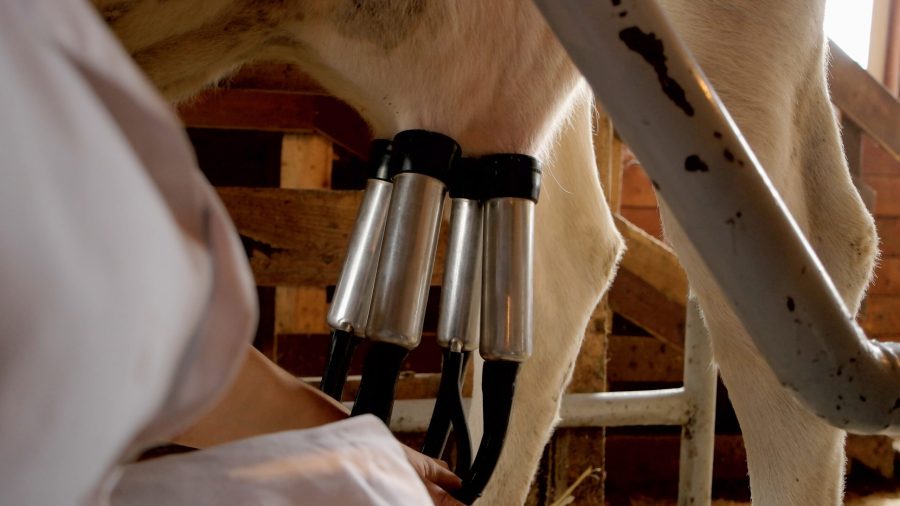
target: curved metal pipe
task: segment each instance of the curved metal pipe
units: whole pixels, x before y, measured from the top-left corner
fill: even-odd
[[[783,385],[792,390],[811,411],[839,428],[862,434],[900,433],[900,348],[895,344],[869,341],[842,302],[835,287],[708,82],[666,20],[655,0],[578,1],[534,0],[620,131],[649,173],[655,185],[727,297],[728,302]]]

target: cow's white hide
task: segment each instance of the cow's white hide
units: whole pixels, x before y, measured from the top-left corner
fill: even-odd
[[[381,138],[412,127],[435,130],[456,138],[467,154],[518,152],[537,155],[546,161],[545,189],[537,214],[536,247],[535,354],[522,370],[509,439],[495,478],[481,502],[485,504],[521,504],[555,418],[590,312],[609,283],[623,244],[613,225],[598,182],[591,141],[590,100],[578,74],[530,2],[523,0],[462,1],[458,0],[361,0],[353,1],[199,0],[178,2],[94,0],[138,63],[169,98],[181,101],[251,60],[274,59],[298,63],[332,93],[356,107]],[[835,281],[849,308],[857,311],[878,250],[874,226],[850,181],[829,99],[824,75],[825,47],[822,27],[824,0],[662,0],[662,4],[680,30]],[[746,438],[754,502],[763,505],[827,505],[841,502],[844,435],[808,413],[781,388],[722,299],[676,223],[663,208],[666,233],[684,263],[712,334],[717,357]]]

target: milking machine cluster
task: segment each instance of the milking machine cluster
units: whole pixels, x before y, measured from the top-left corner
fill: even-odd
[[[456,439],[457,461],[455,472],[463,478],[463,487],[454,495],[467,505],[478,499],[496,466],[506,434],[519,364],[530,356],[532,348],[532,281],[534,208],[540,191],[540,166],[535,158],[517,154],[502,154],[471,158],[462,158],[459,145],[446,135],[421,130],[399,132],[392,141],[373,141],[369,162],[371,174],[351,237],[347,255],[327,318],[333,332],[331,351],[320,388],[339,401],[354,350],[362,337],[372,340],[352,415],[372,414],[389,423],[396,384],[404,360],[420,341],[446,193],[450,195],[452,207],[437,336],[443,351],[442,375],[437,399],[422,452],[438,458],[444,450],[452,424]],[[469,355],[477,346],[485,362],[482,381],[484,405],[484,434],[473,462],[460,389]]]

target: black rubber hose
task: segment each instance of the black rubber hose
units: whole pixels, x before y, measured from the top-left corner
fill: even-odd
[[[462,401],[461,385],[470,352],[453,352],[445,349],[443,360],[442,375],[435,405],[422,449],[422,453],[433,458],[440,458],[444,451],[452,423],[457,449],[457,457],[455,471],[458,475],[463,475],[468,472],[471,465],[471,441]]]
[[[339,330],[333,330],[330,351],[320,385],[320,390],[336,400],[341,401],[342,394],[354,353],[361,339],[353,334]]]
[[[359,390],[350,416],[356,416],[364,414],[373,414],[389,426],[397,382],[403,363],[410,351],[402,346],[383,342],[376,342],[372,346],[366,358]]]
[[[484,364],[482,376],[482,385],[484,408],[484,434],[471,470],[464,476],[461,488],[453,492],[454,497],[465,504],[470,505],[478,499],[491,478],[501,453],[508,428],[519,363],[507,361],[489,361]]]

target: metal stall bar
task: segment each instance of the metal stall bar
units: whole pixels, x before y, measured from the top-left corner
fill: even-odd
[[[715,432],[716,393],[717,387],[717,367],[714,362],[711,342],[702,320],[698,303],[693,297],[689,297],[687,307],[684,356],[684,384],[690,416],[682,428],[680,451],[679,495],[678,505],[707,505],[711,503],[711,497]]]
[[[837,427],[860,434],[897,434],[900,430],[900,348],[897,344],[869,341],[841,301],[835,287],[708,82],[654,0],[534,0],[592,87],[599,100],[652,178],[659,194],[665,200],[726,296],[728,302],[781,382],[796,394],[809,410]]]
[[[679,388],[637,391],[567,394],[563,397],[560,427],[597,427],[663,425],[682,426],[680,456],[679,505],[707,505],[711,502],[717,369],[713,361],[711,344],[700,317],[699,307],[694,299],[690,297],[687,312],[684,359],[684,386]],[[422,432],[428,427],[434,399],[396,400],[390,428],[396,432]]]

